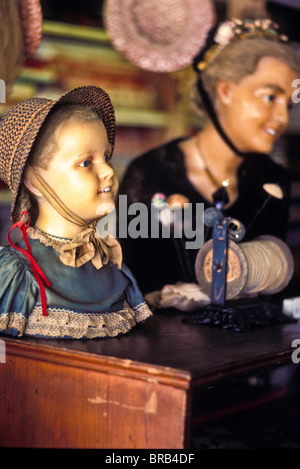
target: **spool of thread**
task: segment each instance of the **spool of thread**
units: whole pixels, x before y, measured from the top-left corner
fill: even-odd
[[[238,297],[259,294],[257,293],[270,295],[277,293],[285,288],[291,279],[294,269],[294,264],[292,255],[287,245],[282,241],[275,237],[265,235],[248,242],[243,242],[238,244],[228,239],[227,255],[226,294],[226,300]],[[212,273],[213,245],[213,241],[209,240],[199,251],[195,263],[195,270],[196,278],[201,290],[209,296],[211,295]]]

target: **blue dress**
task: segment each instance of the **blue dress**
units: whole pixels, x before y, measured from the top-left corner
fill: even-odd
[[[71,267],[63,264],[59,258],[59,250],[51,245],[47,245],[39,239],[29,239],[33,256],[51,283],[51,288],[45,287],[47,302],[47,316],[43,316],[42,311],[40,291],[37,281],[32,271],[30,263],[23,254],[11,247],[0,247],[0,333],[16,336],[29,336],[54,338],[90,339],[95,338],[114,337],[128,332],[139,322],[143,321],[152,315],[144,299],[130,270],[123,263],[120,270],[117,265],[110,262],[98,270],[94,267],[90,261],[78,268]],[[25,249],[25,245],[22,239],[15,244]]]

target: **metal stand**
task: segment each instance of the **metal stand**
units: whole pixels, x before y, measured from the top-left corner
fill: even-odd
[[[247,298],[226,301],[226,286],[227,260],[228,218],[221,217],[215,220],[213,226],[213,250],[212,273],[211,296],[211,304],[200,309],[188,318],[184,318],[183,322],[191,324],[208,324],[240,332],[248,329],[254,326],[266,326],[273,323],[296,322],[294,319],[288,317],[282,313],[282,302],[271,301],[270,297],[262,296],[254,298]],[[223,208],[223,204],[215,204],[218,209]]]
[[[262,298],[250,299],[231,300],[223,305],[209,305],[202,308],[187,318],[182,319],[184,323],[199,325],[209,325],[216,326],[220,328],[232,330],[238,332],[242,332],[257,326],[268,326],[275,323],[290,323],[297,322],[296,320],[287,316],[282,313],[282,307],[281,302],[276,302],[272,301],[268,298],[260,297]]]
[[[219,221],[215,221],[213,229],[213,252],[212,275],[211,298],[212,304],[220,305],[224,305],[226,296],[226,282],[227,260],[227,234],[228,220],[225,218]]]

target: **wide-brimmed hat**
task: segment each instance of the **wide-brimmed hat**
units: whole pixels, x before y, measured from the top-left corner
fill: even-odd
[[[106,129],[108,140],[113,151],[115,136],[115,119],[114,110],[110,99],[107,93],[99,87],[93,86],[83,86],[75,89],[64,94],[55,100],[51,100],[46,98],[31,98],[21,102],[12,107],[9,111],[0,121],[0,177],[8,186],[12,192],[11,211],[11,219],[16,222],[16,207],[15,207],[24,168],[32,147],[42,125],[50,111],[56,106],[67,104],[76,104],[90,107],[99,115]]]
[[[105,26],[115,48],[119,51],[131,62],[140,68],[155,72],[173,72],[189,66],[193,58],[205,42],[207,33],[215,22],[215,11],[212,0],[106,0],[103,11]]]

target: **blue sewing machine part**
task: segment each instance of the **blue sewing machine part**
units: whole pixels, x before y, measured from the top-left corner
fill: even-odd
[[[209,207],[204,211],[203,220],[205,225],[209,227],[213,227],[215,223],[215,221],[219,221],[223,216],[222,212],[216,208],[214,207]]]
[[[228,222],[228,218],[224,218],[218,221],[215,221],[213,229],[213,250],[212,273],[211,298],[211,303],[217,305],[224,305],[226,297],[226,285],[227,263],[227,244]]]

